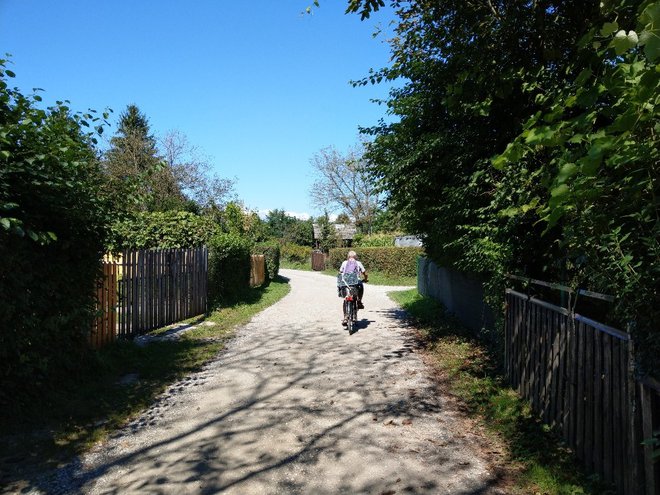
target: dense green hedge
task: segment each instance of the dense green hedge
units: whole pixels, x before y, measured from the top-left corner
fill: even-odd
[[[278,242],[274,241],[269,241],[256,244],[253,249],[253,254],[264,255],[265,257],[266,273],[266,280],[269,281],[274,280],[278,275],[280,264],[280,246]]]
[[[196,247],[207,243],[212,236],[220,231],[220,227],[212,218],[198,215],[184,211],[168,211],[164,212],[148,212],[140,213],[133,217],[116,222],[112,226],[109,250],[114,251],[125,249],[177,248]]]
[[[100,187],[101,173],[90,136],[84,133],[81,126],[84,116],[71,116],[66,108],[58,107],[42,110],[32,107],[38,96],[27,97],[8,86],[3,63],[0,59],[0,421],[4,414],[20,414],[22,402],[39,399],[39,389],[55,386],[61,373],[76,373],[89,354],[87,344],[95,309],[95,283],[99,273],[107,220],[107,207]]]
[[[209,253],[208,278],[208,292],[209,308],[212,309],[222,303],[229,303],[237,301],[249,288],[251,261],[252,244],[249,240],[234,234],[221,233],[214,236],[208,241]]]
[[[281,248],[281,254],[282,258],[290,262],[295,263],[305,263],[310,262],[312,252],[312,248],[307,246],[303,246],[295,244],[289,243],[284,243]]]
[[[358,258],[363,264],[367,272],[372,271],[382,272],[394,276],[416,276],[417,259],[423,252],[422,248],[416,247],[357,247],[352,249],[357,253]],[[329,267],[339,269],[341,263],[345,260],[350,249],[348,248],[338,248],[330,250],[327,263]]]

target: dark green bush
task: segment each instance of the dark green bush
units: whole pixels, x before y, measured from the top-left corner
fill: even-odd
[[[338,248],[330,250],[327,265],[338,270],[342,263],[347,257],[349,250],[354,250],[367,271],[376,271],[385,273],[394,276],[416,276],[417,259],[423,252],[422,248],[416,247],[358,247],[356,248]]]
[[[109,250],[114,251],[125,249],[176,248],[196,247],[206,244],[212,236],[220,231],[220,227],[211,217],[198,215],[185,211],[166,211],[164,212],[144,212],[123,220],[116,222],[112,225]]]
[[[0,415],[19,414],[23,403],[38,398],[43,387],[51,387],[63,373],[76,373],[89,355],[87,343],[95,310],[95,284],[100,271],[100,261],[104,248],[108,210],[101,191],[102,176],[93,146],[93,138],[82,131],[81,123],[88,127],[92,121],[91,116],[71,116],[66,108],[60,106],[42,110],[33,107],[39,96],[28,97],[8,87],[6,76],[11,75],[0,60]]]
[[[274,280],[278,275],[280,264],[280,246],[278,242],[274,241],[269,241],[256,244],[253,249],[253,254],[263,255],[265,256],[266,272],[266,280],[269,281]]]
[[[298,245],[296,244],[287,243],[281,246],[281,257],[286,260],[293,263],[305,263],[310,262],[312,251],[312,247]]]
[[[248,239],[234,234],[221,233],[212,237],[208,243],[209,252],[208,273],[208,297],[210,309],[224,303],[231,303],[240,299],[249,288],[252,244]]]

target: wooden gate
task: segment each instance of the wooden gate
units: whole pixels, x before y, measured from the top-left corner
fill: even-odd
[[[265,270],[265,255],[252,255],[251,258],[250,286],[253,287],[258,286],[264,284],[266,279]]]
[[[317,271],[321,271],[325,270],[325,256],[323,252],[319,251],[313,251],[312,254],[312,270]]]

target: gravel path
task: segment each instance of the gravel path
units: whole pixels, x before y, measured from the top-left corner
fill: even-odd
[[[496,493],[495,477],[482,453],[480,437],[466,428],[467,423],[450,403],[440,396],[396,305],[385,294],[398,288],[367,285],[357,333],[350,335],[341,326],[341,299],[337,298],[334,277],[316,273],[281,269],[281,274],[290,279],[291,294],[253,318],[205,370],[171,386],[146,413],[81,459],[59,471],[54,481],[62,493],[119,494],[133,493],[320,494],[471,494]]]

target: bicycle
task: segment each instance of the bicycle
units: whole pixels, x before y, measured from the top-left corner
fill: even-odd
[[[351,334],[357,323],[358,303],[358,283],[360,282],[357,274],[347,274],[349,281],[347,281],[343,273],[338,275],[338,284],[343,292],[344,299],[343,304],[344,321],[346,322],[347,329]]]
[[[358,311],[357,298],[357,286],[348,286],[346,292],[344,299],[343,310],[347,325],[347,329],[349,333],[353,333],[354,326],[357,324],[357,315]]]

